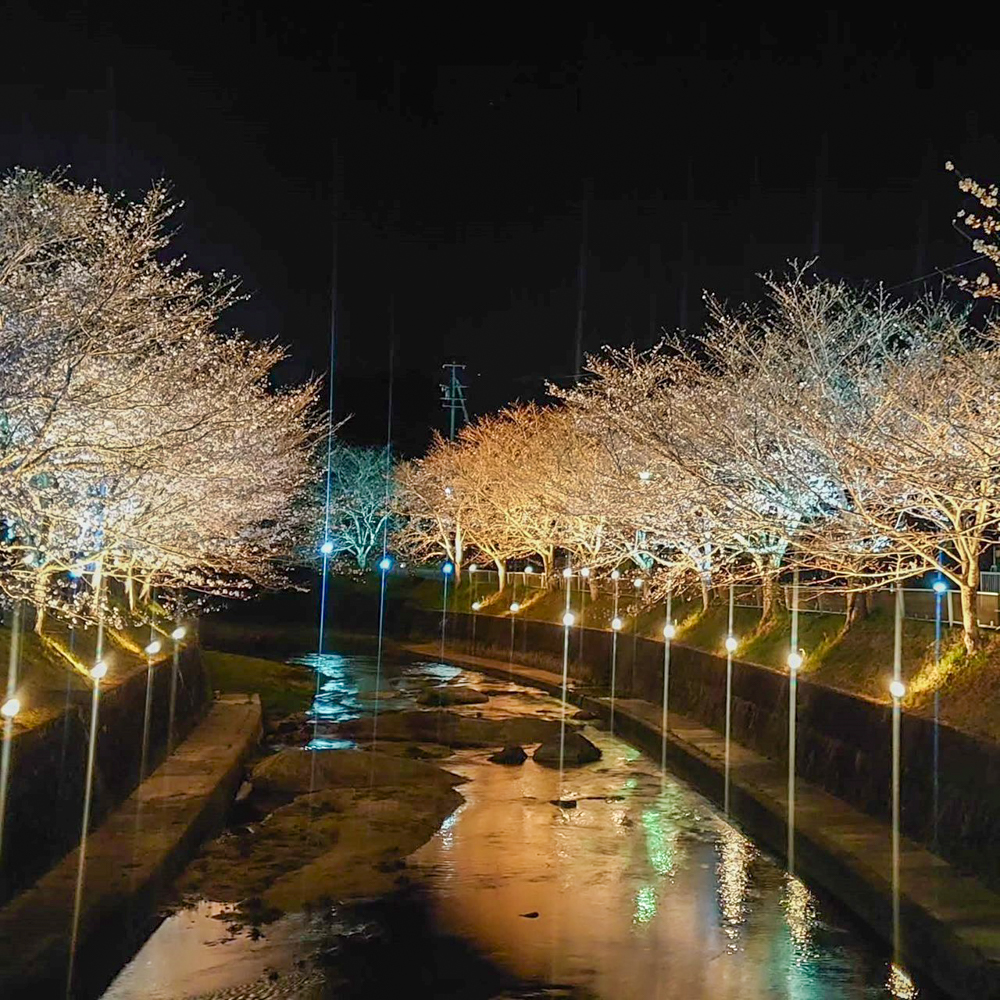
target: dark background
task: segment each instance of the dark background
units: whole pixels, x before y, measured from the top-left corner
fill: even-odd
[[[1000,177],[995,106],[996,45],[946,7],[923,19],[905,7],[894,17],[870,5],[855,12],[758,10],[709,4],[686,8],[517,6],[335,5],[326,8],[208,2],[199,7],[136,5],[5,12],[0,67],[0,167],[69,168],[70,176],[136,195],[154,179],[167,178],[184,204],[175,245],[196,269],[239,273],[250,296],[229,318],[252,337],[275,337],[291,348],[281,378],[298,379],[327,368],[334,231],[338,231],[337,415],[355,414],[343,431],[352,441],[384,441],[391,300],[395,319],[394,439],[407,454],[421,450],[432,428],[447,426],[438,398],[442,362],[465,361],[473,413],[544,393],[544,381],[572,379],[583,205],[589,197],[585,349],[632,341],[648,346],[665,330],[696,328],[703,318],[702,288],[733,300],[760,296],[758,273],[818,254],[820,273],[893,286],[906,295],[940,285],[940,277],[912,281],[974,256],[951,222],[960,199],[944,159],[988,180]]]

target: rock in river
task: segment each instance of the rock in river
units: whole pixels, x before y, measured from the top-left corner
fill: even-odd
[[[426,706],[444,707],[487,703],[489,699],[487,695],[482,692],[470,687],[462,685],[454,685],[429,688],[418,697],[417,703]]]
[[[527,755],[521,746],[517,745],[503,747],[503,750],[493,754],[488,758],[490,762],[506,765],[519,765],[524,763],[527,759]]]
[[[579,733],[566,733],[562,764],[565,766],[578,766],[599,760],[602,755],[601,750]],[[556,738],[545,742],[537,748],[533,755],[533,760],[541,765],[560,767],[560,740]]]

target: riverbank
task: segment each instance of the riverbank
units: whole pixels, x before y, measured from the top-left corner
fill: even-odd
[[[261,715],[259,700],[229,696],[216,702],[187,739],[88,837],[79,922],[76,980],[87,994],[113,973],[123,958],[145,935],[160,896],[204,836],[220,826],[240,777],[245,759],[260,736]],[[7,1000],[65,995],[79,858],[79,847],[0,911],[0,994]]]
[[[954,997],[1000,998],[1000,897],[904,837],[901,853],[902,887],[901,909],[903,958],[909,967],[921,970]],[[890,830],[883,824],[801,780],[796,793],[796,869],[847,905],[885,940],[892,942],[892,920]],[[782,857],[786,848],[787,772],[779,765],[738,744],[731,745],[730,795],[733,815],[748,832]],[[723,799],[724,743],[718,733],[672,711],[666,744],[667,762],[718,803]],[[616,731],[656,756],[663,746],[660,707],[639,699],[616,700],[615,707]],[[484,673],[535,685],[554,694],[561,694],[562,677],[556,672],[446,648],[447,659]],[[568,696],[573,703],[609,722],[611,709],[610,699],[592,696],[573,681]],[[439,643],[411,645],[416,655],[440,655]]]

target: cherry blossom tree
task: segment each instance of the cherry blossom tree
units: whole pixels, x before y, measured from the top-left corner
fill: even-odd
[[[249,586],[278,584],[301,524],[299,496],[312,475],[310,458],[315,429],[315,384],[275,393],[268,383],[282,350],[217,333],[218,318],[236,297],[236,285],[219,275],[207,283],[176,261],[161,261],[170,241],[166,225],[175,208],[163,187],[155,187],[137,204],[26,171],[16,171],[0,180],[0,517],[4,526],[0,583],[10,595],[31,599],[38,609],[36,628],[42,628],[47,607],[59,609],[67,572],[83,578],[84,586],[75,585],[74,611],[86,605],[87,582],[120,580],[133,604],[136,590],[147,597],[153,586],[183,586],[221,595],[245,592]]]

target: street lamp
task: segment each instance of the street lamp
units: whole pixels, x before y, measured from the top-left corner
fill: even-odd
[[[725,648],[728,654],[734,653],[738,647],[738,641],[735,636],[729,635],[725,641]]]
[[[573,626],[575,622],[575,615],[571,612],[567,611],[562,618],[562,623],[567,629]]]
[[[621,574],[618,569],[614,569],[610,574],[612,581],[619,581]]]
[[[162,646],[160,640],[154,639],[145,647],[145,651],[148,656],[153,656],[160,652]]]
[[[939,580],[934,582],[933,587],[934,592],[939,595],[944,594],[947,590],[947,585],[943,580]]]
[[[633,581],[633,585],[636,590],[638,590],[642,588],[644,584],[643,580],[640,578],[635,578]]]
[[[803,661],[803,656],[801,651],[793,651],[788,654],[787,663],[790,671],[794,673],[801,668]]]
[[[171,632],[171,637],[175,642],[179,642],[186,636],[186,626],[180,625]]]
[[[611,622],[611,626],[614,631],[620,631],[623,627],[623,620],[619,617],[615,616]]]
[[[890,681],[889,690],[892,697],[897,701],[902,699],[906,693],[906,688],[902,681],[896,680]]]
[[[392,558],[386,555],[378,562],[378,569],[384,573],[389,571],[393,564]]]
[[[647,470],[641,470],[638,475],[640,480],[644,482],[648,482],[651,479],[652,475],[651,471]]]
[[[107,664],[102,660],[98,660],[89,671],[91,677],[96,681],[103,679],[106,675],[108,669]]]
[[[671,640],[676,637],[676,624],[669,622],[664,625],[663,631],[664,639]]]
[[[519,602],[515,601],[511,603],[509,609],[511,613],[516,613],[520,610],[521,606]]]
[[[562,575],[566,580],[570,579],[573,575],[572,569],[568,566],[562,571]]]
[[[589,567],[583,567],[580,572],[581,576],[584,578],[589,578],[591,571]]]
[[[479,600],[473,602],[472,606],[472,610],[479,611],[482,605]]]
[[[12,697],[3,703],[0,707],[0,712],[5,718],[12,719],[17,715],[21,707],[20,700],[16,697]]]
[[[326,541],[320,546],[320,551],[323,556],[328,556],[333,553],[334,547],[332,541]]]

